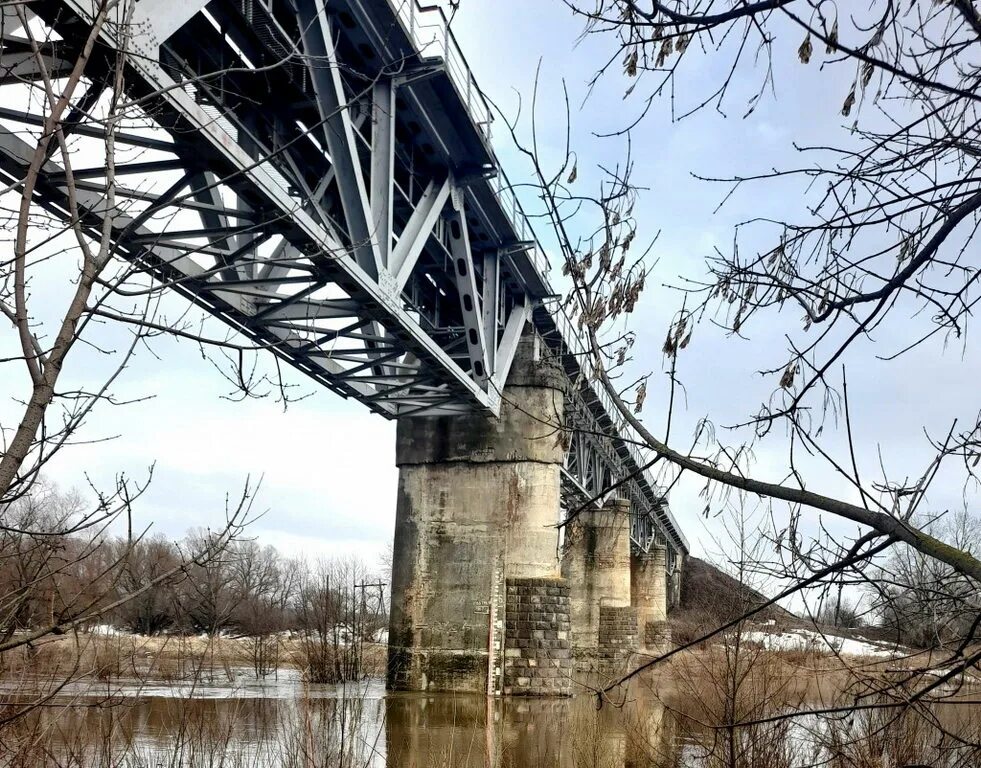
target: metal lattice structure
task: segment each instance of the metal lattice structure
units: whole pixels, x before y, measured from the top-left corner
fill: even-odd
[[[388,418],[479,410],[495,414],[522,329],[532,322],[578,386],[569,401],[569,426],[576,430],[562,481],[566,508],[581,504],[643,465],[629,430],[592,381],[580,340],[560,310],[549,308],[548,263],[491,147],[492,108],[480,92],[439,8],[402,0],[140,0],[121,6],[101,29],[86,71],[86,89],[65,124],[76,142],[104,142],[101,127],[80,120],[105,94],[117,49],[127,49],[125,90],[140,107],[140,129],[115,132],[115,143],[126,150],[116,162],[112,238],[116,253],[323,385]],[[4,5],[0,65],[0,173],[15,186],[30,160],[45,110],[29,87],[44,75],[15,6]],[[62,77],[72,67],[99,11],[90,0],[32,0],[23,6],[29,17],[57,33],[40,51],[49,77]],[[668,544],[670,564],[688,547],[657,486],[642,472],[616,490],[634,502],[633,542],[646,551],[656,539]],[[82,225],[95,234],[106,216],[107,171],[96,165],[72,169]],[[65,218],[69,209],[66,169],[52,159],[44,165],[37,198],[50,212]]]

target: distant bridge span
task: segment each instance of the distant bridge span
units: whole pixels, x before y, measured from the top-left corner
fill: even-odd
[[[117,253],[326,387],[388,418],[497,411],[522,329],[530,322],[559,358],[577,389],[567,397],[566,418],[574,433],[562,475],[562,500],[568,510],[644,464],[635,436],[590,377],[583,342],[554,301],[547,261],[491,146],[492,109],[477,85],[440,9],[411,0],[269,0],[138,0],[128,24],[113,10],[90,62],[74,120],[95,108],[106,89],[115,47],[127,47],[126,89],[140,104],[145,127],[123,129],[115,136],[117,198],[112,225]],[[0,169],[5,185],[23,178],[44,113],[37,91],[24,86],[43,77],[14,7],[4,5],[0,70]],[[689,547],[656,484],[640,472],[617,491],[632,502],[631,541],[645,552],[657,541],[666,546],[668,573]],[[55,30],[59,39],[40,44],[51,77],[67,75],[92,27],[96,6],[89,0],[33,0],[25,5],[29,16]],[[73,129],[79,152],[73,172],[85,226],[96,235],[106,212],[103,136],[97,125],[81,122]],[[68,218],[66,171],[48,160],[37,192],[51,213]],[[101,158],[90,167],[81,167],[87,157]]]

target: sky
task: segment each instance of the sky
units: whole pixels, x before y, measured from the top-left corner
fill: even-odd
[[[89,482],[106,485],[120,472],[139,479],[153,467],[152,482],[136,508],[141,522],[172,538],[195,526],[221,526],[227,499],[262,478],[253,510],[262,514],[249,533],[285,552],[312,557],[354,554],[374,564],[391,545],[395,508],[394,423],[292,375],[296,393],[306,396],[285,408],[271,397],[237,402],[228,397],[231,387],[193,344],[163,337],[138,353],[115,391],[130,404],[102,408],[87,426],[80,443],[67,448],[47,472],[52,481],[87,492]],[[655,433],[663,430],[667,390],[661,344],[683,295],[673,287],[704,274],[705,256],[731,247],[736,222],[801,210],[800,189],[780,184],[744,188],[717,211],[729,187],[699,180],[694,176],[728,177],[801,162],[793,147],[848,133],[839,109],[855,72],[802,66],[796,59],[797,40],[786,36],[775,44],[776,82],[750,115],[743,117],[762,70],[745,69],[720,111],[711,107],[685,120],[672,119],[670,100],[660,100],[631,136],[635,183],[645,188],[636,211],[641,242],[658,237],[652,253],[657,263],[630,326],[637,334],[632,371],[655,371],[643,416]],[[581,38],[582,25],[559,0],[462,0],[453,28],[480,85],[506,115],[515,116],[521,103],[521,129],[527,136],[530,98],[538,74],[538,131],[545,162],[559,158],[566,130],[563,84],[568,88],[573,146],[579,158],[580,183],[588,192],[600,176],[596,166],[614,164],[623,156],[626,140],[596,138],[630,123],[641,108],[644,87],[623,98],[632,83],[616,66],[590,90],[588,82],[613,50],[609,38]],[[981,368],[978,359],[953,344],[944,352],[917,353],[890,364],[874,359],[866,345],[848,367],[855,431],[860,437],[859,462],[873,476],[882,462],[893,476],[917,476],[928,457],[922,427],[938,430],[975,409],[973,385]],[[777,324],[751,327],[742,341],[707,322],[698,327],[691,347],[678,359],[683,385],[671,433],[686,445],[701,418],[711,418],[725,441],[738,444],[746,435],[721,428],[744,420],[776,391],[776,379],[757,372],[786,362],[786,343]],[[697,554],[715,551],[727,525],[712,505],[706,518],[700,483],[686,478],[674,488],[668,502]],[[674,95],[676,112],[701,98],[724,71],[721,58],[695,55]],[[757,448],[755,469],[762,478],[779,479],[786,467],[785,444],[779,434]],[[874,349],[897,348],[926,320],[921,318],[877,331]],[[532,172],[505,140],[503,126],[497,130],[499,153],[513,182]],[[854,495],[833,472],[815,466],[812,488],[854,500]],[[68,287],[53,274],[34,288],[48,308],[57,311]],[[92,351],[81,355],[69,375],[79,381],[98,376],[105,362]],[[9,426],[21,391],[0,380],[0,419]],[[962,489],[941,484],[935,499],[939,507],[958,505]],[[106,329],[108,343],[123,343],[118,331]],[[5,328],[0,345],[11,343]]]

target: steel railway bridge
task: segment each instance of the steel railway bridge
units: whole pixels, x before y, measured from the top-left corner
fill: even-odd
[[[478,410],[496,415],[521,330],[530,321],[560,359],[576,389],[567,399],[566,418],[575,431],[561,479],[565,508],[577,506],[646,463],[632,433],[590,377],[583,343],[554,300],[547,260],[492,148],[493,110],[476,83],[439,7],[406,0],[142,0],[105,5],[87,0],[31,0],[23,5],[3,4],[0,68],[0,170],[4,185],[17,185],[24,175],[47,109],[33,84],[66,77],[98,24],[83,85],[64,124],[78,148],[72,174],[81,224],[96,236],[108,211],[104,136],[98,120],[84,120],[108,91],[118,51],[126,49],[125,90],[139,110],[138,126],[116,131],[115,194],[111,231],[116,253],[326,387],[388,418]],[[645,552],[656,540],[666,545],[669,574],[688,545],[656,484],[640,472],[618,489],[633,503],[631,542]],[[44,165],[36,198],[47,210],[65,220],[71,219],[67,169],[51,158]],[[94,161],[86,166],[88,141]]]

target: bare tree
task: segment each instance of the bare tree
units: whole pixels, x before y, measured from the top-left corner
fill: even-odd
[[[906,546],[898,546],[871,573],[871,581],[866,587],[871,599],[870,610],[874,612],[881,623],[892,631],[899,642],[926,648],[958,645],[964,638],[973,636],[972,625],[981,611],[981,597],[975,583],[952,568]],[[922,524],[952,546],[971,553],[981,553],[981,527],[977,518],[963,510],[951,517]]]
[[[961,622],[937,681],[921,665],[898,685],[870,687],[855,705],[889,709],[937,701],[944,685],[981,661],[976,644],[981,612],[966,596],[981,584],[981,561],[970,547],[923,523],[946,511],[932,508],[929,492],[937,482],[964,489],[966,507],[976,506],[978,448],[981,428],[976,404],[951,402],[961,418],[945,425],[923,424],[911,417],[908,431],[922,439],[927,459],[912,478],[895,478],[888,466],[862,467],[881,437],[855,430],[846,371],[874,359],[894,363],[910,353],[939,355],[950,341],[967,345],[965,331],[977,299],[977,230],[981,200],[978,171],[979,15],[973,3],[872,3],[858,10],[807,0],[749,3],[564,0],[584,22],[584,33],[608,44],[609,56],[598,63],[592,87],[623,77],[629,99],[640,99],[640,115],[613,135],[629,147],[620,164],[604,167],[598,188],[583,190],[582,154],[568,140],[556,163],[540,143],[537,89],[525,114],[531,128],[508,122],[515,142],[533,166],[541,216],[552,225],[570,290],[560,306],[589,339],[587,374],[607,392],[623,430],[651,454],[650,464],[668,493],[683,475],[704,481],[705,513],[759,501],[774,517],[767,565],[784,583],[779,599],[810,592],[840,615],[842,590],[881,586],[880,558],[900,546],[940,566],[937,580],[970,620]],[[631,181],[639,160],[628,140],[655,105],[669,106],[677,120],[709,107],[720,113],[733,101],[733,83],[757,83],[743,111],[751,113],[780,76],[792,78],[791,67],[819,67],[821,72],[848,72],[851,85],[833,109],[849,120],[817,147],[800,147],[801,164],[720,179],[707,172],[704,181],[723,185],[722,202],[749,189],[791,184],[796,199],[781,186],[782,218],[758,218],[735,227],[732,250],[705,253],[706,274],[666,276],[680,287],[673,322],[660,334],[666,397],[652,413],[647,395],[654,373],[637,367],[651,336],[623,330],[623,323],[650,289],[656,244],[638,205],[642,192]],[[752,342],[755,330],[787,339],[783,351],[766,342],[761,354],[777,355],[761,374],[772,384],[768,398],[743,403],[745,417],[724,432],[704,417],[689,440],[672,428],[684,382],[680,363],[696,348],[705,325],[721,328],[735,341]],[[686,67],[694,57],[722,59],[721,75],[705,94],[681,86]],[[878,349],[870,334],[891,324],[909,337],[898,348]],[[859,526],[852,537],[822,529],[821,514]],[[767,605],[710,629],[692,643],[718,637]],[[753,457],[760,449],[780,458],[776,474],[763,475]],[[829,475],[848,485],[847,493],[822,493],[821,480]],[[678,648],[643,665],[647,668],[681,652]],[[787,36],[795,40],[790,58],[775,58],[786,51]]]
[[[86,494],[59,494],[42,478],[56,456],[80,441],[105,438],[86,427],[97,410],[127,405],[116,389],[137,351],[165,332],[215,350],[232,350],[230,379],[252,393],[255,385],[243,355],[254,347],[223,338],[212,339],[187,315],[161,316],[161,295],[169,287],[146,271],[146,264],[120,258],[119,231],[160,217],[171,197],[151,202],[117,180],[118,165],[149,152],[147,94],[131,92],[128,30],[134,7],[132,0],[97,1],[92,24],[79,39],[63,40],[30,3],[0,2],[0,45],[12,67],[0,79],[3,104],[41,117],[21,121],[17,130],[3,129],[4,158],[0,196],[0,290],[0,367],[5,413],[0,427],[0,566],[3,588],[0,598],[0,657],[23,648],[34,649],[56,636],[71,634],[81,653],[80,629],[97,622],[118,618],[151,633],[167,625],[162,597],[191,572],[219,559],[250,517],[253,489],[247,480],[240,498],[227,501],[224,524],[178,555],[159,540],[145,540],[146,528],[135,524],[137,503],[153,475],[135,481],[120,470],[110,487],[91,486]],[[0,709],[1,725],[50,700],[78,672],[77,663],[43,690],[35,701],[4,703]],[[110,27],[120,31],[117,46],[108,49],[99,38]],[[110,541],[110,530],[126,529],[124,539]],[[90,183],[92,166],[100,170],[99,183]],[[52,205],[52,190],[64,198]],[[58,287],[38,291],[39,283]]]
[[[54,575],[67,565],[68,559],[66,537],[59,532],[69,527],[81,508],[80,500],[70,495],[64,495],[47,483],[38,483],[36,487],[38,492],[21,498],[7,506],[4,512],[5,527],[0,533],[0,581],[4,586],[4,590],[0,628],[3,640],[9,640],[15,631],[35,626],[42,621],[49,620],[56,614]]]
[[[124,540],[115,542],[116,547],[123,550],[120,554],[123,563],[119,586],[123,594],[140,590],[174,568],[180,562],[180,553],[174,545],[159,533],[134,544]],[[166,584],[160,587],[149,590],[120,607],[115,618],[119,625],[133,632],[146,635],[154,635],[172,627],[175,622],[175,596],[171,585]]]
[[[700,2],[642,3],[614,0],[589,8],[571,4],[586,20],[588,34],[610,35],[624,56],[624,74],[640,87],[651,81],[649,105],[673,80],[694,51],[736,57],[725,81],[693,110],[724,99],[732,79],[752,72],[751,50],[764,60],[763,82],[750,105],[765,97],[765,87],[779,71],[770,57],[776,35],[803,34],[798,56],[803,64],[823,55],[825,67],[855,67],[855,79],[841,109],[847,117],[860,96],[868,98],[891,126],[886,132],[863,128],[864,120],[846,129],[842,148],[804,148],[813,159],[803,167],[732,179],[733,189],[786,177],[805,179],[810,221],[749,222],[738,234],[755,225],[763,231],[752,243],[771,241],[767,248],[709,255],[711,282],[692,285],[662,347],[670,366],[690,346],[696,324],[708,318],[745,337],[755,320],[780,323],[790,342],[790,358],[766,373],[774,381],[775,393],[740,425],[753,435],[743,448],[718,447],[705,459],[670,447],[636,418],[646,396],[646,375],[625,393],[608,378],[622,358],[622,346],[599,345],[596,330],[634,308],[648,273],[640,257],[628,262],[639,226],[633,214],[636,194],[629,181],[634,158],[615,171],[598,196],[573,194],[565,173],[540,174],[577,291],[570,310],[592,336],[598,374],[620,405],[621,415],[667,463],[727,487],[837,515],[900,541],[979,579],[981,562],[910,525],[910,518],[942,464],[959,461],[970,478],[979,427],[974,413],[967,431],[948,426],[932,443],[936,454],[914,482],[865,482],[848,451],[841,457],[822,435],[830,417],[840,417],[850,434],[847,387],[833,372],[851,347],[894,314],[919,316],[929,306],[933,323],[914,344],[885,354],[897,358],[914,346],[960,336],[969,316],[975,281],[968,259],[981,197],[977,187],[976,67],[968,62],[979,45],[976,10],[969,4],[918,4],[908,13],[883,2],[847,18],[825,4],[795,0],[734,6],[717,12]],[[861,495],[859,505],[811,491],[790,458],[787,483],[758,481],[744,471],[748,445],[770,437],[778,425],[788,429],[792,445],[820,456]],[[601,218],[593,237],[575,242],[569,237],[565,214],[572,204],[596,203]],[[794,306],[801,320],[789,324],[781,308]],[[813,326],[820,329],[809,342],[805,335]],[[711,446],[711,434],[699,436]]]
[[[244,635],[249,645],[253,669],[257,677],[264,677],[277,668],[279,659],[279,634],[288,627],[288,607],[295,585],[294,574],[272,546],[261,547],[254,541],[240,542],[234,549],[235,558],[232,567],[240,600],[232,617],[236,630]]]
[[[183,581],[178,596],[180,616],[190,630],[204,633],[213,638],[231,626],[233,617],[244,597],[236,572],[238,553],[229,548],[222,551],[219,556],[195,564],[188,569],[188,578]],[[189,532],[179,547],[184,555],[209,547],[219,534],[205,529],[197,529]]]
[[[372,642],[385,619],[381,614],[381,592],[379,584],[366,584],[368,572],[358,560],[346,558],[332,561],[321,560],[314,566],[303,571],[296,600],[295,613],[300,642],[300,662],[309,681],[334,683],[361,680],[366,674],[365,642]]]
[[[52,459],[80,436],[85,422],[96,408],[124,405],[112,390],[140,347],[167,330],[186,335],[186,320],[163,325],[155,315],[164,286],[146,282],[144,267],[115,258],[118,222],[133,216],[133,200],[123,195],[115,171],[121,152],[126,160],[146,150],[126,131],[144,129],[148,117],[127,89],[128,35],[109,57],[97,40],[107,26],[118,25],[125,32],[134,6],[130,0],[106,0],[98,4],[94,21],[74,60],[64,60],[66,45],[52,58],[55,32],[40,20],[27,3],[4,3],[1,19],[4,44],[24,48],[25,56],[9,58],[22,63],[25,75],[13,70],[4,82],[4,96],[39,110],[44,116],[39,125],[26,124],[9,142],[8,153],[22,152],[20,176],[5,169],[4,216],[0,237],[11,249],[0,263],[0,313],[7,322],[10,355],[0,358],[6,395],[20,407],[19,418],[0,426],[4,449],[0,455],[0,504],[6,505],[28,494]],[[97,501],[85,514],[76,515],[65,535],[97,527],[115,517],[127,516],[149,481],[134,483],[121,472],[113,488],[92,490]],[[104,167],[102,193],[96,193],[73,173],[78,164]],[[128,332],[118,348],[100,332],[106,314],[116,313]],[[50,187],[53,177],[65,195],[67,212],[43,202],[40,187]],[[39,296],[32,289],[32,283],[53,278],[68,290]],[[158,212],[159,206],[144,206],[136,218],[147,221]],[[206,344],[209,338],[198,333],[193,339]]]

